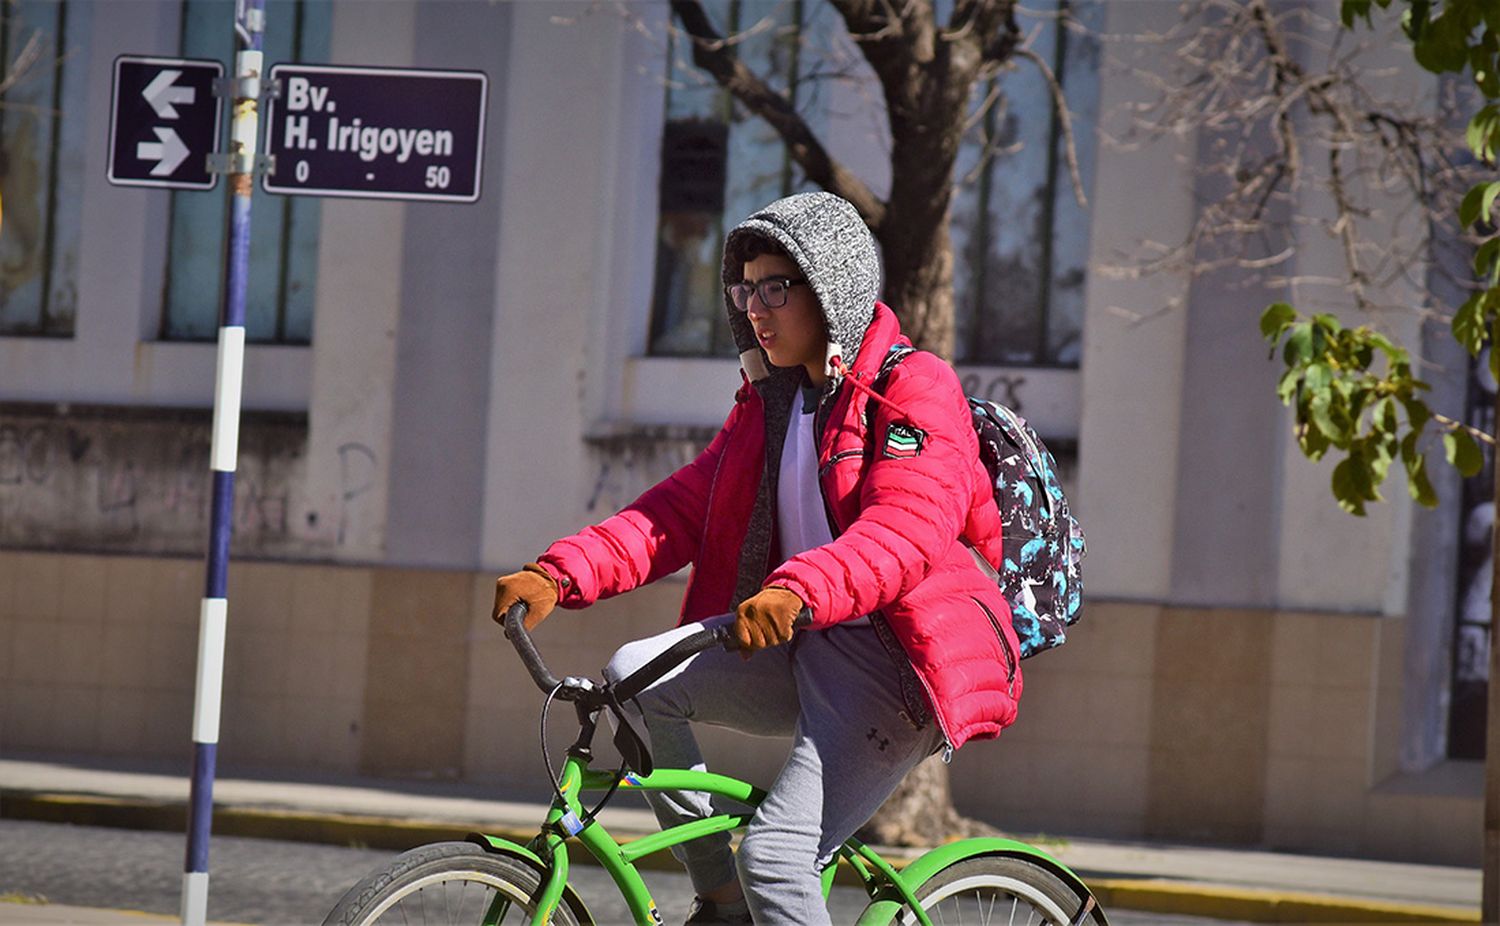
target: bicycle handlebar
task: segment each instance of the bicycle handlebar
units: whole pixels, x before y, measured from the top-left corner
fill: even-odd
[[[738,647],[727,625],[714,628],[704,628],[680,640],[612,687],[616,701],[629,700],[676,666],[690,657],[717,645],[733,650]],[[516,601],[504,615],[504,634],[512,643],[526,668],[539,688],[545,693],[557,692],[563,700],[576,700],[578,694],[548,669],[524,623],[528,607],[524,601]]]
[[[504,634],[512,643],[523,663],[542,692],[551,693],[561,685],[561,681],[549,671],[524,624],[524,617],[529,609],[525,600],[518,600],[507,609],[503,620]]]
[[[612,693],[616,702],[630,700],[685,660],[716,645],[732,650],[739,648],[728,624],[710,628],[705,627],[678,641],[625,678],[612,685]],[[545,693],[558,692],[558,696],[566,700],[576,700],[579,691],[588,689],[582,685],[571,688],[551,673],[538,651],[523,621],[529,607],[523,599],[510,606],[503,619],[505,637],[510,639],[523,663],[540,689]],[[811,609],[804,608],[793,625],[800,628],[811,622]]]

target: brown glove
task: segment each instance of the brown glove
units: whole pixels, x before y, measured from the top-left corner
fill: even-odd
[[[498,623],[503,623],[506,611],[518,601],[525,601],[529,608],[523,620],[525,628],[530,632],[546,618],[556,605],[560,595],[558,584],[551,574],[535,563],[528,563],[518,572],[500,577],[496,584],[495,603],[492,618]]]
[[[740,604],[737,610],[733,633],[742,655],[747,658],[756,651],[791,641],[794,622],[805,606],[800,596],[785,588],[772,586],[765,588]]]

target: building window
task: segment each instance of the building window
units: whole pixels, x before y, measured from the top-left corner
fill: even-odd
[[[955,360],[961,364],[1077,366],[1080,360],[1085,274],[1089,249],[1088,213],[1078,204],[1067,160],[1067,142],[1045,78],[1031,61],[1016,61],[1016,66],[975,90],[977,100],[994,100],[962,143],[956,170],[958,181],[951,224],[955,261]],[[1023,34],[1041,25],[1031,48],[1049,65],[1063,89],[1071,116],[1078,169],[1087,194],[1093,171],[1098,103],[1099,33],[1104,12],[1098,0],[1048,0],[1026,4],[1028,14],[1020,16]],[[995,155],[981,163],[986,149]]]
[[[310,343],[315,289],[320,199],[313,197],[267,195],[257,182],[253,192],[249,276],[246,297],[246,335],[251,342],[303,344]],[[166,340],[213,340],[217,337],[224,281],[229,190],[222,184],[213,192],[179,191],[172,192],[168,269],[161,337]],[[297,0],[267,0],[264,57],[267,68],[276,63],[327,61],[332,4]],[[211,0],[186,0],[183,6],[182,56],[226,61],[226,73],[232,73],[235,48],[232,5]],[[226,150],[229,126],[226,118],[220,150]]]
[[[959,183],[951,226],[955,258],[956,360],[965,364],[1075,366],[1079,363],[1088,236],[1087,212],[1075,201],[1062,129],[1045,80],[1031,63],[1024,61],[975,91],[975,104],[988,97],[999,100],[966,136],[955,168]],[[720,296],[720,258],[725,228],[778,196],[810,188],[772,129],[743,110],[713,79],[692,66],[689,40],[676,35],[669,57],[650,353],[658,355],[734,355]],[[844,26],[828,4],[720,0],[708,9],[727,34],[745,34],[737,49],[745,63],[784,93],[818,131],[816,61],[803,47],[825,45],[816,36]],[[1098,29],[1103,5],[1095,0],[1044,0],[1026,7],[1041,31],[1033,45],[1061,82],[1072,114],[1079,172],[1086,185],[1092,177],[1098,102]]]
[[[691,65],[691,39],[673,32],[669,48],[651,347],[652,354],[676,356],[736,355],[723,308],[720,269],[726,218],[733,224],[771,200],[810,188],[772,128],[747,112],[709,76]],[[743,0],[710,0],[705,6],[710,16],[728,33],[744,36],[736,48],[741,59],[796,105],[800,100],[799,60],[809,17],[832,14],[824,4]]]
[[[8,84],[0,95],[0,199],[3,203],[3,222],[0,226],[0,335],[72,337],[76,312],[76,276],[81,225],[83,162],[86,147],[86,59],[70,52],[85,43],[91,8],[90,2],[7,2],[0,9],[0,78]]]

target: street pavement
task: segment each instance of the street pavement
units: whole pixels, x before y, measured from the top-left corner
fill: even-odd
[[[397,850],[478,830],[525,841],[534,835],[545,808],[536,802],[492,800],[490,788],[467,783],[422,783],[331,777],[318,781],[225,775],[215,783],[214,896],[213,916],[235,922],[316,922],[343,890]],[[1243,922],[1478,922],[1479,869],[1293,855],[1273,852],[1076,839],[1048,840],[1044,847],[1087,880],[1115,922],[1128,922],[1126,910],[1147,914],[1139,923],[1173,923],[1175,916],[1207,916]],[[32,756],[0,759],[0,836],[0,893],[34,891],[58,903],[173,913],[180,888],[187,780],[170,765],[93,758]],[[60,890],[47,871],[70,871],[66,860],[111,844],[124,830],[164,830],[150,874],[136,871],[114,890],[80,897]],[[83,842],[56,836],[62,855],[44,846],[32,854],[11,852],[20,820],[109,826]],[[654,820],[635,795],[621,793],[600,818],[621,840],[655,831]],[[264,910],[257,905],[272,897],[300,897],[301,907]],[[258,854],[267,838],[292,841],[269,861]],[[572,872],[582,878],[603,878],[597,868],[577,863]],[[591,905],[612,899],[606,880],[606,890],[585,893]],[[133,858],[147,849],[107,852],[105,860]],[[27,871],[32,887],[9,881],[13,869]],[[353,845],[382,849],[364,856],[345,855]],[[149,888],[156,899],[148,903],[130,892]],[[665,854],[644,860],[676,868]],[[240,841],[251,844],[245,857],[235,855]],[[658,902],[669,912],[678,902],[665,897]],[[0,904],[0,922],[27,922],[5,918],[7,904]],[[601,923],[617,915],[600,906]],[[240,876],[251,877],[247,888],[235,887]]]
[[[152,926],[140,913],[175,917],[179,906],[184,836],[177,834],[0,820],[0,924],[78,924],[82,926]],[[249,838],[217,837],[212,841],[209,919],[221,923],[260,924],[319,924],[346,888],[395,857],[393,852]],[[633,921],[603,869],[580,865],[571,870],[571,880],[601,926],[626,926]],[[693,894],[684,874],[648,870],[646,878],[668,924],[681,922]],[[1123,912],[1110,920],[1121,926],[1234,926],[1219,920]],[[835,923],[852,923],[866,904],[863,892],[851,887],[835,887],[830,906]],[[18,902],[46,898],[47,904]]]

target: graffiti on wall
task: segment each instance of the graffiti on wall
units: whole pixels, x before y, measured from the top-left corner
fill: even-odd
[[[52,549],[81,549],[149,553],[200,553],[208,530],[211,481],[208,465],[211,419],[207,411],[36,405],[0,405],[0,546]],[[241,430],[233,512],[235,552],[258,554],[293,553],[308,544],[292,530],[290,514],[293,492],[305,475],[306,416],[246,413]]]

